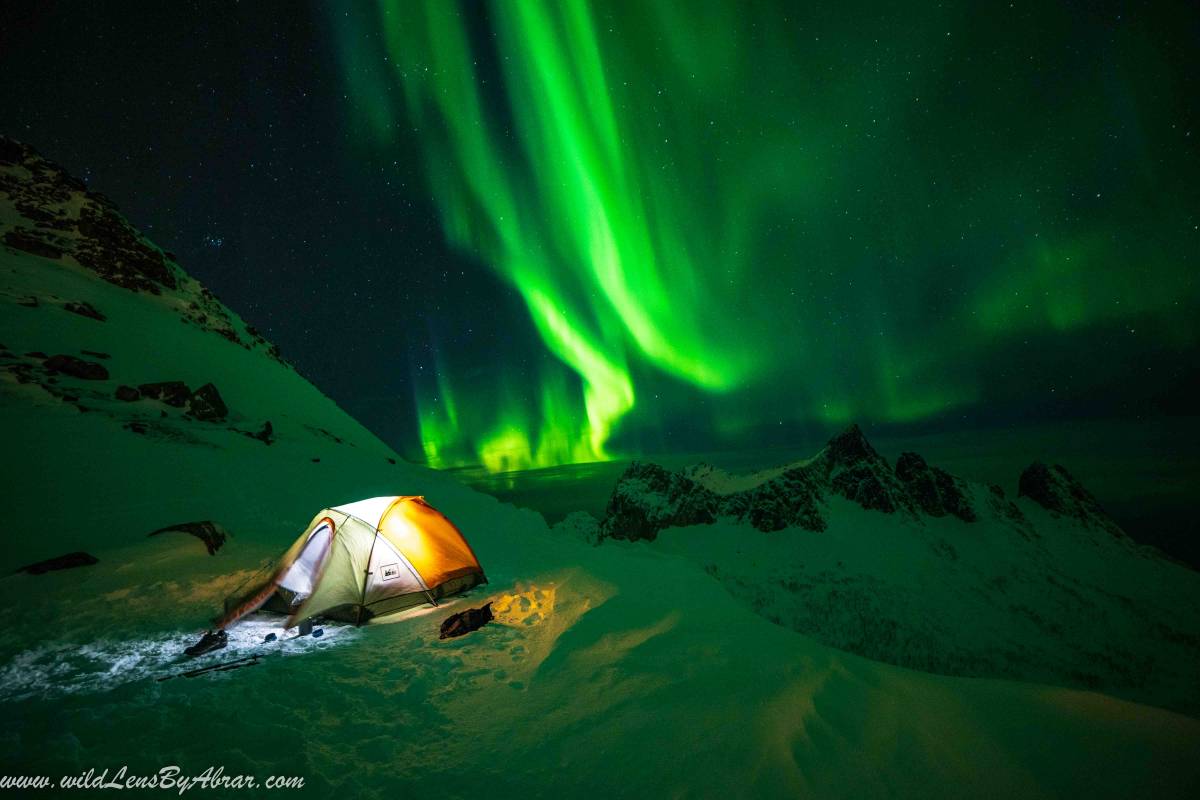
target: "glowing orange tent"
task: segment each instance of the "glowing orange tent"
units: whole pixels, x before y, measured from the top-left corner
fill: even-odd
[[[436,599],[461,592],[488,581],[473,551],[453,523],[419,496],[395,496],[374,498],[322,510],[277,563],[257,575],[225,601],[225,612],[216,625],[226,627],[259,607],[288,614],[287,628],[316,615],[360,623],[371,618],[428,602],[437,605]]]

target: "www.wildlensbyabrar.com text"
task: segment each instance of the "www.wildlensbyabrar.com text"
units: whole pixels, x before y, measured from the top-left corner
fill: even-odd
[[[93,768],[77,775],[63,775],[57,779],[43,775],[0,775],[0,790],[17,789],[44,790],[56,789],[147,790],[173,791],[180,795],[194,788],[209,789],[300,789],[304,787],[304,778],[299,776],[270,776],[261,780],[255,776],[242,774],[226,774],[224,766],[210,766],[199,774],[185,775],[179,766],[168,765],[149,775],[131,774],[127,766],[122,766],[114,771],[110,769],[97,770]]]

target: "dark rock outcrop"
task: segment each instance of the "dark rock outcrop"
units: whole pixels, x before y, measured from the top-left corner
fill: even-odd
[[[960,481],[942,469],[928,465],[920,455],[912,452],[903,452],[897,460],[895,473],[908,494],[922,511],[930,516],[941,517],[950,514],[968,522],[976,521],[977,516]]]
[[[273,443],[275,438],[272,423],[266,420],[263,427],[257,433],[247,434],[249,436],[263,442],[265,444],[269,445]]]
[[[1054,515],[1071,517],[1089,526],[1099,527],[1120,536],[1124,535],[1088,490],[1061,465],[1047,465],[1041,462],[1034,462],[1021,473],[1017,496],[1031,499]]]
[[[902,511],[915,514],[915,505],[905,491],[885,459],[873,448],[856,424],[829,441],[825,449],[808,466],[817,470],[824,469],[826,479],[834,492],[868,509],[891,513]]]
[[[249,351],[260,349],[285,367],[292,368],[274,344],[233,316],[212,292],[187,276],[180,268],[173,253],[161,250],[129,223],[109,198],[93,190],[27,145],[0,135],[0,150],[7,154],[0,159],[0,192],[17,212],[0,219],[0,243],[7,247],[52,260],[67,269],[84,268],[102,280],[134,292],[156,294],[171,293],[181,324],[195,325]],[[38,297],[29,297],[17,301],[21,306],[38,307]]]
[[[259,431],[255,432],[244,430],[234,427],[229,429],[249,438],[255,439],[262,442],[267,445],[271,445],[275,440],[273,427],[271,421],[266,421],[263,426]]]
[[[90,318],[102,322],[106,320],[106,316],[88,302],[84,301],[75,302],[69,301],[64,304],[64,309],[69,312]]]
[[[115,393],[115,397],[120,400],[126,402],[134,402],[141,398],[140,392],[136,388],[125,385],[117,386]]]
[[[5,136],[0,136],[0,164],[19,164],[24,160],[25,152],[25,148],[20,143]]]
[[[229,410],[214,384],[208,383],[195,391],[188,400],[187,407],[187,413],[198,420],[209,421],[219,421],[228,416]]]
[[[163,288],[176,288],[176,279],[160,251],[142,239],[135,229],[111,206],[95,202],[82,206],[77,226],[82,238],[73,255],[80,264],[92,270],[106,281],[128,289],[159,294]]]
[[[16,228],[5,233],[3,237],[4,244],[15,249],[30,253],[36,256],[52,259],[60,259],[65,251],[58,244],[47,239],[45,235],[26,228]]]
[[[108,370],[101,364],[84,360],[72,355],[58,354],[44,360],[43,365],[48,371],[61,373],[85,380],[107,380],[109,376]]]
[[[98,563],[97,558],[85,552],[77,551],[21,567],[16,572],[23,572],[33,575],[39,575],[47,572],[92,565]]]
[[[1032,525],[1015,503],[1008,499],[1002,487],[991,483],[988,488],[987,503],[992,513],[996,516],[1005,520],[1027,539],[1035,539],[1039,537]]]
[[[625,539],[655,539],[659,531],[667,527],[701,524],[710,524],[716,520],[720,504],[719,496],[685,476],[668,470],[656,464],[634,462],[622,475],[609,502],[605,519],[602,525],[602,536]]]
[[[142,384],[137,387],[142,397],[161,401],[171,406],[181,408],[186,406],[192,395],[188,386],[183,381],[165,381],[159,382]]]
[[[111,200],[88,189],[83,182],[73,177],[60,166],[40,156],[33,148],[5,137],[0,137],[0,147],[6,154],[0,161],[0,192],[8,195],[16,211],[32,225],[15,227],[4,232],[3,239],[8,246],[47,258],[58,259],[68,256],[106,281],[132,290],[156,293],[177,287],[177,279],[160,250],[143,237],[117,210]]]
[[[228,534],[220,525],[208,520],[188,522],[166,526],[148,534],[148,537],[174,531],[186,533],[196,537],[202,541],[210,555],[214,555],[226,541]]]

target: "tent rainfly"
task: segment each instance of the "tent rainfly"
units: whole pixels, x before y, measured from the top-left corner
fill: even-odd
[[[394,496],[373,498],[322,510],[276,564],[259,573],[225,600],[224,615],[215,623],[222,629],[259,608],[288,614],[287,628],[302,620],[319,615],[361,624],[371,618],[428,602],[436,605],[438,598],[462,592],[487,581],[476,557],[457,527],[419,496]]]

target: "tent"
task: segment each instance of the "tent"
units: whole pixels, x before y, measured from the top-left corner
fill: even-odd
[[[216,623],[221,629],[259,608],[287,614],[286,628],[317,615],[361,624],[370,618],[429,602],[436,605],[437,600],[487,582],[475,554],[453,523],[419,496],[392,496],[374,498],[321,510],[277,563],[256,574],[225,601],[224,615]]]

